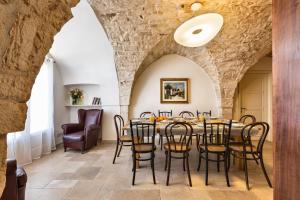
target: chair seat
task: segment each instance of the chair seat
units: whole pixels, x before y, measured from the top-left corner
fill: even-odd
[[[243,152],[244,151],[243,149],[243,145],[241,144],[232,144],[228,146],[230,147],[229,148],[233,151]],[[246,152],[252,152],[251,150],[251,146],[249,145],[247,146],[246,147]],[[252,145],[253,152],[256,152],[256,146]]]
[[[121,137],[120,135],[120,140],[123,142],[131,142],[132,140],[130,135],[122,135]]]
[[[147,153],[152,152],[153,149],[152,144],[135,144],[135,151],[139,153]],[[154,150],[156,150],[156,146],[154,144]]]
[[[179,152],[183,152],[190,151],[191,149],[191,147],[185,144],[182,145],[181,143],[170,143],[170,149],[168,143],[166,143],[165,145],[164,143],[164,148],[166,151]]]
[[[213,152],[224,152],[226,151],[226,147],[223,145],[208,145],[207,147],[208,151]],[[205,145],[200,145],[200,148],[205,150]]]
[[[84,140],[84,132],[82,131],[78,131],[80,132],[71,133],[63,136],[64,141],[69,142],[67,141],[74,142],[79,142]]]

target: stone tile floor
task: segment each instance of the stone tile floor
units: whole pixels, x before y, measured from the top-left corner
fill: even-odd
[[[246,200],[269,200],[273,199],[273,189],[269,188],[260,167],[253,162],[249,163],[250,191],[246,190],[243,171],[238,170],[236,166],[232,166],[230,170],[230,181],[232,186],[227,188],[223,168],[218,174],[215,163],[210,163],[209,178],[209,186],[205,186],[204,177],[204,161],[202,165],[200,172],[196,171],[198,153],[195,148],[191,151],[190,163],[193,187],[188,186],[187,174],[182,170],[182,160],[172,160],[170,186],[165,186],[166,176],[164,169],[164,153],[159,148],[156,152],[156,158],[155,163],[157,184],[153,185],[150,163],[143,162],[137,172],[136,181],[136,186],[131,186],[132,175],[131,171],[132,165],[131,153],[129,147],[124,147],[120,157],[116,159],[116,164],[112,165],[112,161],[115,149],[115,144],[108,142],[104,142],[83,155],[79,152],[70,150],[64,153],[62,148],[58,148],[55,152],[40,159],[24,167],[28,175],[28,180],[26,194],[26,200],[133,200],[137,199],[150,200],[181,200],[185,199],[190,200],[237,200],[241,199]],[[272,144],[266,143],[264,152],[266,167],[269,175],[272,181]]]

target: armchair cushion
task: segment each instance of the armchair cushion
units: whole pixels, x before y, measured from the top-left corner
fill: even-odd
[[[67,142],[80,142],[84,140],[84,132],[82,131],[78,131],[80,132],[76,132],[68,134],[63,136],[64,141]]]
[[[62,127],[64,135],[72,133],[78,132],[83,130],[83,126],[81,124],[77,124],[73,123],[74,124],[63,124]]]

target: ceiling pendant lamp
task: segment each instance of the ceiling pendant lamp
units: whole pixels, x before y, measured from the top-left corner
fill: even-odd
[[[203,14],[192,18],[184,23],[178,27],[174,34],[174,38],[177,43],[183,46],[188,47],[199,47],[204,45],[211,41],[218,33],[221,29],[223,25],[223,19],[222,15],[215,13],[206,13],[208,14]]]

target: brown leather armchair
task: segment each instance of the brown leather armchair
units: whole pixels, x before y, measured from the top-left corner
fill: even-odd
[[[63,137],[64,149],[66,153],[67,148],[80,149],[83,154],[85,150],[97,145],[97,143],[98,139],[102,140],[101,122],[102,122],[103,109],[100,110],[96,109],[85,110],[83,109],[79,109],[78,111],[78,115],[79,123],[75,124],[66,124],[62,125],[63,132],[64,136]]]
[[[27,180],[27,175],[25,171],[22,167],[17,167],[17,163],[16,160],[7,160],[6,179],[6,184],[3,193],[1,197],[1,200],[25,200],[25,192]]]

